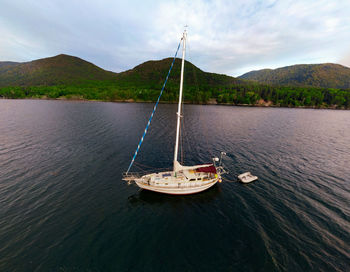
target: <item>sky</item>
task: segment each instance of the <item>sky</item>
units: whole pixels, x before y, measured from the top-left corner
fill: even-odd
[[[154,0],[150,1],[90,0],[0,0],[0,61],[14,61],[23,62],[57,55],[62,53],[76,56],[91,62],[107,70],[119,72],[131,69],[137,65],[149,60],[159,60],[174,55],[185,25],[188,25],[188,44],[186,59],[205,71],[237,76],[249,71],[266,68],[274,68],[303,63],[337,63],[350,67],[350,0],[219,0],[215,1],[205,0],[174,0],[166,1]]]

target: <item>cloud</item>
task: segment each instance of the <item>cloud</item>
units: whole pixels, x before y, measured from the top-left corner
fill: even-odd
[[[34,2],[15,0],[2,0],[0,15],[0,60],[24,61],[63,53],[75,55],[88,60],[104,68],[118,72],[135,66],[150,59],[161,59],[173,55],[185,24],[189,25],[187,59],[205,71],[216,72],[234,75],[239,75],[250,70],[268,67],[275,68],[300,63],[335,62],[343,57],[342,52],[346,52],[350,43],[350,2],[346,0],[331,1],[321,0],[317,1],[293,0],[278,1],[242,0],[233,1],[225,0],[212,1],[208,0],[138,1],[62,1],[58,0],[50,1],[39,0]]]
[[[256,1],[218,1],[212,2],[192,1],[190,4],[186,1],[163,4],[164,17],[158,19],[163,22],[167,17],[170,25],[180,20],[187,21],[190,26],[190,33],[195,33],[192,41],[193,57],[195,63],[205,70],[214,71],[237,75],[241,71],[254,68],[275,67],[303,62],[335,61],[340,48],[344,47],[341,42],[350,41],[350,23],[348,15],[350,5],[344,2],[312,1],[272,1],[268,2]],[[186,8],[194,13],[186,14]],[[168,27],[163,24],[163,28]]]
[[[343,55],[339,61],[339,63],[350,68],[350,50],[348,53]]]

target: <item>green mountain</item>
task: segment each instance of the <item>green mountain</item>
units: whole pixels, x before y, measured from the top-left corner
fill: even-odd
[[[136,100],[152,100],[156,97],[164,82],[173,59],[172,57],[157,61],[148,61],[137,66],[127,71],[117,74],[117,83],[119,87],[136,91]],[[199,102],[208,101],[211,97],[213,92],[217,92],[221,88],[232,86],[245,83],[245,81],[241,80],[225,75],[205,72],[186,60],[184,74],[184,96],[187,101]],[[181,65],[181,59],[176,59],[167,83],[162,99],[166,101],[177,101],[178,93],[180,79]]]
[[[79,99],[113,101],[156,101],[169,69],[172,57],[157,61],[147,61],[127,71],[119,73],[109,72],[79,58],[66,55],[59,55],[54,57],[42,59],[24,63],[0,62],[0,98],[40,98],[63,99]],[[349,68],[333,64],[309,65],[299,65],[272,70],[257,71],[246,74],[239,78],[218,74],[205,72],[189,62],[186,62],[184,77],[184,101],[195,103],[216,103],[240,105],[281,106],[287,107],[350,108]],[[176,60],[161,99],[164,102],[176,102],[178,98],[181,64],[180,58]]]
[[[77,57],[62,54],[57,56],[46,58],[23,63],[0,62],[0,87],[7,86],[47,86],[63,84],[70,84],[82,82],[88,80],[111,80],[115,79],[116,74],[112,72],[106,71],[89,62],[83,60]]]
[[[0,60],[0,68],[5,67],[3,68],[8,67],[9,67],[19,64],[18,62],[4,61],[1,62]]]
[[[256,71],[252,71],[242,75],[238,78],[256,81],[260,83],[284,86],[308,86],[328,88],[346,89],[350,88],[350,68],[338,64],[326,63],[324,64],[306,64],[289,66],[276,69],[264,69]]]
[[[118,74],[117,78],[120,83],[128,82],[127,83],[132,82],[137,85],[158,85],[163,84],[173,59],[172,57],[157,61],[147,61],[137,66],[132,69]],[[184,74],[184,81],[187,86],[208,86],[229,85],[236,84],[244,81],[225,75],[205,72],[200,69],[186,60]],[[179,85],[181,68],[181,59],[176,58],[171,74],[168,81],[169,85],[174,84],[178,86]]]
[[[95,65],[79,58],[62,54],[54,57],[46,58],[23,63],[7,62],[0,62],[0,86],[47,86],[67,84],[78,84],[89,80],[106,81],[113,81],[117,80],[116,84],[119,86],[130,86],[152,88],[159,88],[163,83],[168,72],[171,63],[173,59],[169,58],[157,61],[148,61],[139,65],[134,68],[119,74],[103,70]],[[204,86],[230,85],[241,81],[229,76],[204,72],[186,60],[185,71],[185,83],[189,86]],[[168,82],[168,86],[174,84],[178,86],[180,77],[181,63],[181,59],[176,59]]]

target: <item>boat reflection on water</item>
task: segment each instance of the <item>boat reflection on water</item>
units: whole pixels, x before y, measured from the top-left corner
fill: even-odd
[[[141,190],[134,194],[128,197],[129,203],[135,205],[144,203],[151,204],[161,204],[165,203],[178,204],[189,204],[193,202],[197,203],[208,203],[212,201],[218,197],[221,193],[221,189],[220,185],[216,184],[209,189],[198,194],[186,195],[181,196],[175,195],[171,195],[159,193],[147,190]]]

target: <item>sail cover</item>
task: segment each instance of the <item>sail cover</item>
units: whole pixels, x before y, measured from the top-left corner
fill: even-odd
[[[208,165],[210,166],[200,167],[195,169],[196,172],[214,173],[215,174],[217,173],[216,169],[214,165]]]

